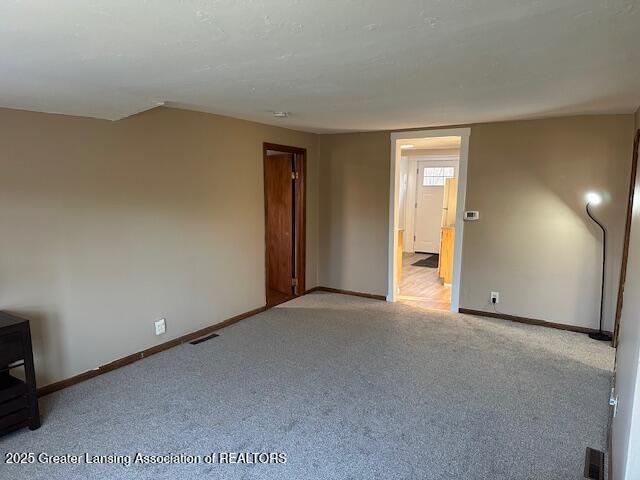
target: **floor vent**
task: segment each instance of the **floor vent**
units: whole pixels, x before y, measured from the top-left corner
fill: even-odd
[[[584,473],[584,477],[588,479],[600,480],[604,480],[604,453],[601,451],[587,447],[586,451]]]
[[[207,336],[203,337],[202,337],[190,342],[191,345],[196,345],[211,339],[219,336],[220,335],[214,333]]]

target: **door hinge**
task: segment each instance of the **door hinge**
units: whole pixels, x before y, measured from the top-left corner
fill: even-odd
[[[414,208],[417,208],[417,202],[415,202]]]
[[[413,237],[414,243],[416,240],[416,235],[414,235]]]
[[[299,177],[299,176],[298,172],[292,172],[291,174],[291,178],[294,180],[298,179]]]
[[[297,278],[292,278],[291,283],[292,286],[294,287],[298,285],[298,281]]]
[[[615,417],[617,413],[618,397],[615,393],[615,388],[611,388],[610,396],[609,401],[609,405],[613,407],[613,417]]]

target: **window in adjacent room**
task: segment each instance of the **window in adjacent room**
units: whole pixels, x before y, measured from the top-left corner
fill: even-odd
[[[444,186],[446,178],[453,178],[455,174],[454,167],[425,167],[423,171],[423,186]]]

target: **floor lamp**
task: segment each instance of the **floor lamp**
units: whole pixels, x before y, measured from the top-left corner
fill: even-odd
[[[597,205],[601,203],[601,196],[593,192],[589,192],[586,197],[587,202],[586,207],[586,214],[599,226],[603,233],[602,267],[601,291],[600,300],[600,306],[599,329],[597,332],[593,332],[589,334],[589,337],[596,340],[605,341],[612,341],[612,335],[603,331],[602,327],[603,317],[603,304],[605,281],[606,249],[606,236],[607,234],[606,229],[598,219],[593,216],[590,210],[590,205]]]

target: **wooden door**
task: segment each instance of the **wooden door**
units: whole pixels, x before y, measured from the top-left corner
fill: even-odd
[[[284,153],[266,155],[264,165],[266,229],[267,302],[273,304],[292,297],[294,292],[292,282],[294,277],[295,255],[294,242],[295,238],[294,223],[295,216],[294,201],[294,185],[291,173],[295,171],[294,154]]]

